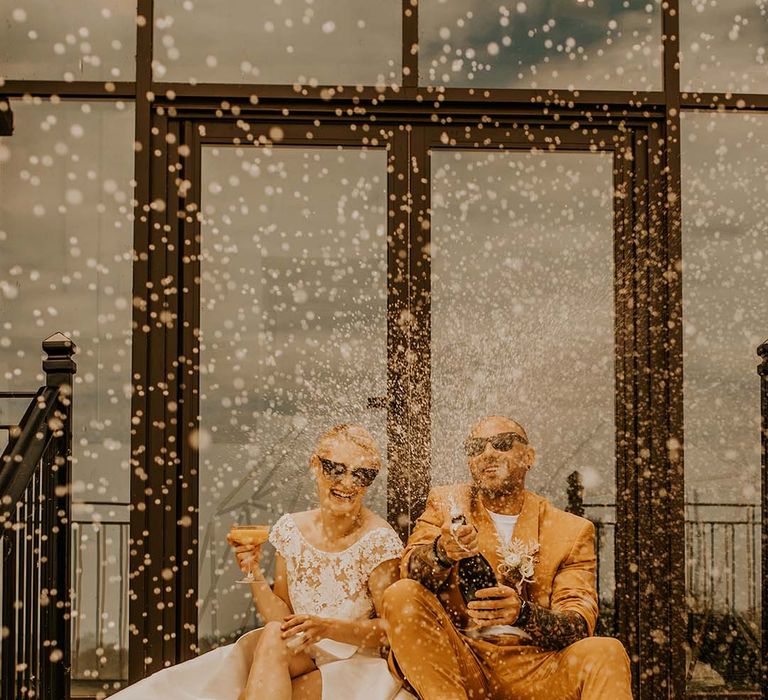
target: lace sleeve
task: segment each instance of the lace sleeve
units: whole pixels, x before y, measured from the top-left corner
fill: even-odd
[[[382,563],[394,559],[399,560],[403,552],[403,544],[395,531],[390,528],[381,527],[371,532],[364,543],[361,552],[362,563],[365,571],[369,574]]]
[[[290,521],[290,515],[284,513],[270,530],[269,541],[274,547],[278,554],[280,554],[284,559],[288,560],[292,554],[295,544]]]

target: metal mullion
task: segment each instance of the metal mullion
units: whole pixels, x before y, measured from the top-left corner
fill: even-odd
[[[648,442],[650,475],[645,493],[652,517],[644,522],[660,524],[654,528],[648,528],[652,534],[649,543],[655,552],[652,559],[640,563],[641,572],[648,574],[646,581],[640,580],[644,590],[655,592],[654,605],[650,610],[654,629],[664,631],[654,641],[652,657],[655,661],[656,682],[652,685],[654,697],[666,696],[665,688],[675,688],[684,677],[686,660],[679,656],[685,642],[685,628],[679,625],[680,611],[685,609],[684,582],[684,510],[682,492],[681,461],[671,455],[675,452],[673,438],[682,444],[682,435],[672,427],[674,420],[671,414],[673,397],[670,392],[671,359],[668,322],[670,273],[674,272],[667,262],[667,242],[670,223],[668,179],[664,175],[664,149],[656,146],[648,151],[648,260],[649,296],[645,301],[650,313],[648,320],[648,358],[647,375],[650,389]],[[675,678],[675,656],[680,666],[680,679]],[[649,130],[649,142],[653,142],[655,131]],[[676,650],[672,645],[673,639],[680,643]],[[650,612],[645,605],[644,614]],[[640,552],[650,551],[643,547]]]
[[[120,99],[134,99],[136,92],[136,82],[77,81],[69,82],[65,81],[27,80],[8,80],[0,87],[0,91],[4,97],[18,98],[28,96],[48,98],[55,96],[70,100],[91,100],[104,98],[113,100]]]
[[[162,291],[163,309],[166,319],[163,325],[165,335],[164,346],[164,381],[163,422],[165,429],[165,456],[163,468],[163,567],[174,574],[168,579],[161,577],[158,585],[162,586],[164,646],[163,661],[180,662],[180,630],[182,623],[179,617],[179,598],[183,593],[179,586],[178,568],[180,551],[178,545],[178,523],[180,519],[178,498],[179,482],[181,474],[177,435],[177,413],[169,409],[168,402],[172,400],[177,403],[179,387],[178,362],[180,353],[179,250],[179,221],[177,215],[179,207],[178,185],[179,173],[173,168],[179,162],[180,124],[175,121],[169,121],[161,129],[157,140],[162,140],[163,158],[159,159],[163,164],[164,176],[165,208],[162,218],[164,222],[162,240],[165,253],[165,284]]]
[[[633,408],[635,402],[634,383],[634,356],[635,348],[634,327],[635,245],[633,227],[632,186],[632,161],[624,157],[625,148],[631,148],[632,132],[626,132],[614,153],[614,235],[615,295],[614,299],[615,319],[615,373],[616,395],[615,401],[616,441],[616,522],[623,522],[623,527],[615,529],[615,572],[616,584],[615,603],[618,634],[633,657],[636,653],[637,633],[637,610],[639,595],[638,572],[628,568],[637,550],[637,484],[635,476],[633,439],[635,432]]]
[[[650,316],[646,303],[637,303],[650,297],[647,264],[648,239],[646,230],[648,201],[647,161],[642,143],[638,143],[638,135],[634,131],[629,134],[627,145],[634,165],[631,169],[630,186],[627,193],[630,216],[629,227],[632,243],[632,274],[633,282],[629,299],[632,310],[631,342],[632,356],[628,359],[626,380],[632,387],[632,396],[627,418],[628,463],[626,467],[630,474],[630,482],[634,492],[633,526],[634,550],[625,552],[637,568],[631,612],[635,636],[630,641],[630,647],[637,655],[635,690],[639,698],[646,698],[648,683],[653,689],[653,679],[647,676],[646,667],[653,669],[654,657],[648,657],[648,644],[652,643],[650,635],[653,628],[649,623],[651,618],[643,607],[642,589],[644,578],[639,559],[644,548],[652,547],[652,541],[648,536],[646,524],[653,523],[648,479],[645,475],[649,467],[649,461],[643,451],[649,449],[648,418],[650,407],[650,394],[644,360],[648,353]]]
[[[760,424],[761,450],[761,495],[760,499],[761,519],[761,545],[760,549],[762,586],[761,587],[761,621],[762,695],[763,699],[768,698],[768,341],[762,343],[757,350],[760,361],[757,369],[760,380],[760,409],[761,413]]]
[[[197,604],[199,555],[197,541],[199,521],[199,453],[191,447],[185,436],[199,429],[198,417],[200,412],[199,389],[200,384],[199,367],[200,289],[200,222],[197,214],[201,208],[201,149],[197,125],[187,120],[179,134],[183,144],[189,148],[189,155],[178,158],[183,167],[179,175],[192,183],[185,198],[179,200],[178,208],[185,211],[184,218],[178,218],[178,237],[176,244],[179,249],[177,280],[181,295],[179,310],[180,357],[177,373],[179,403],[176,447],[180,460],[180,471],[183,479],[179,495],[179,518],[183,520],[178,540],[178,551],[181,557],[177,579],[180,589],[178,601],[181,625],[178,630],[180,660],[191,658],[198,648],[198,609]],[[190,204],[195,204],[195,208],[186,208]]]
[[[410,148],[408,169],[409,185],[408,303],[409,307],[408,319],[409,333],[407,368],[408,386],[406,425],[410,452],[409,507],[411,521],[424,510],[431,482],[431,252],[431,161],[425,128],[414,127],[410,131]]]
[[[419,9],[418,0],[402,0],[402,30],[401,37],[402,59],[402,86],[414,88],[418,86],[419,72]]]
[[[605,105],[611,109],[634,108],[660,106],[664,104],[664,93],[660,91],[650,91],[646,92],[614,90],[574,90],[551,88],[534,89],[518,88],[445,88],[436,86],[431,91],[427,88],[421,87],[419,93],[424,101],[437,99],[439,94],[443,103],[459,102],[504,103],[521,103],[541,106],[562,105],[583,106],[602,109]]]
[[[408,263],[410,220],[410,167],[409,132],[402,127],[394,129],[388,157],[389,170],[387,179],[388,217],[387,273],[387,446],[388,456],[387,515],[390,523],[404,540],[408,536],[412,521],[410,506],[410,468],[408,428],[402,423],[408,409],[408,378],[407,374],[409,306],[409,272]]]
[[[165,364],[168,335],[166,326],[165,287],[163,283],[167,275],[167,238],[165,229],[167,204],[166,178],[167,168],[167,144],[165,140],[168,119],[161,115],[153,115],[150,142],[150,199],[153,203],[159,201],[166,205],[161,208],[151,206],[149,213],[149,286],[145,292],[149,311],[149,362],[147,380],[147,427],[146,442],[147,476],[146,486],[152,491],[147,494],[146,504],[149,560],[144,571],[148,586],[146,611],[148,626],[146,634],[148,641],[147,655],[151,660],[147,665],[147,670],[152,672],[162,669],[167,653],[171,653],[174,645],[173,639],[165,637],[173,633],[173,610],[168,610],[165,583],[161,573],[168,565],[165,541],[171,534],[165,532],[167,503],[165,477],[168,459],[167,447],[166,400],[164,393],[168,369]]]
[[[614,138],[617,132],[615,127],[604,125],[583,125],[589,133],[557,125],[534,123],[534,128],[525,128],[531,125],[527,121],[503,127],[485,127],[481,129],[476,128],[468,130],[462,126],[431,126],[424,129],[427,140],[427,147],[431,149],[468,150],[476,151],[481,150],[517,150],[530,151],[532,147],[548,151],[553,147],[558,152],[573,152],[594,151],[596,146],[598,151],[612,152],[615,148]],[[444,137],[453,139],[456,143],[446,143]],[[553,144],[552,138],[560,139],[559,143]],[[477,133],[479,138],[472,138]]]
[[[332,103],[326,101],[286,100],[270,101],[262,100],[256,107],[247,102],[230,104],[238,114],[219,117],[218,122],[234,121],[236,117],[243,120],[271,121],[282,126],[322,120],[324,124],[347,124],[354,118],[358,123],[375,119],[377,124],[399,126],[405,123],[431,126],[436,124],[477,126],[480,119],[490,124],[504,122],[511,126],[520,121],[539,125],[556,126],[567,121],[579,121],[591,126],[606,124],[614,127],[645,124],[650,118],[664,114],[662,106],[635,108],[620,107],[608,112],[600,105],[573,106],[538,103],[494,103],[491,111],[485,102],[435,103],[402,101],[374,102],[367,104],[361,101]],[[202,99],[161,101],[173,110],[177,117],[187,119],[210,119],[211,112],[220,108],[220,102]]]
[[[713,110],[719,110],[750,112],[768,111],[768,93],[761,94],[757,93],[723,93],[703,92],[683,91],[680,95],[680,104],[682,109]]]
[[[149,279],[149,228],[148,217],[150,198],[150,146],[151,106],[149,95],[152,88],[151,62],[152,54],[153,0],[137,0],[137,44],[135,110],[135,187],[134,248],[136,258],[133,265],[133,298],[143,300],[143,304],[134,304],[132,318],[134,326],[132,349],[132,382],[134,389],[131,401],[132,420],[130,501],[135,506],[130,513],[129,566],[130,595],[129,616],[131,630],[129,637],[129,679],[132,683],[146,675],[145,659],[149,656],[146,640],[150,637],[148,614],[150,584],[149,573],[145,568],[145,555],[148,551],[147,538],[144,533],[149,531],[146,488],[146,479],[150,463],[147,451],[147,436],[152,427],[147,413],[150,352],[148,328],[150,323],[147,295],[147,283]]]
[[[664,296],[661,288],[665,224],[660,195],[666,194],[660,168],[654,168],[653,130],[648,130],[648,142],[636,142],[636,157],[642,157],[642,167],[638,167],[638,174],[644,172],[643,195],[640,199],[643,245],[639,260],[643,284],[636,300],[640,309],[642,348],[637,368],[639,385],[644,396],[643,408],[638,417],[643,427],[638,432],[643,438],[639,478],[642,485],[640,492],[639,566],[641,591],[653,593],[640,606],[641,671],[641,676],[651,682],[645,685],[641,682],[641,698],[663,696],[659,681],[668,680],[664,658],[669,652],[662,641],[667,638],[668,623],[664,607],[669,596],[669,570],[668,547],[664,547],[666,528],[652,526],[665,520],[664,508],[657,506],[659,499],[658,492],[667,475],[658,468],[666,463],[666,405],[659,402],[665,393],[666,365],[663,348],[659,349],[657,344],[663,341]],[[661,630],[664,634],[652,636],[652,630]],[[643,555],[652,554],[648,559]]]
[[[176,98],[197,97],[230,100],[249,100],[253,97],[259,99],[291,99],[295,100],[312,99],[331,101],[338,99],[351,99],[355,97],[361,99],[388,99],[400,94],[401,90],[388,86],[382,89],[373,86],[335,85],[301,86],[297,89],[293,84],[219,83],[201,83],[167,82],[160,81],[152,83],[158,97],[172,92]]]
[[[164,82],[159,80],[152,85],[158,96],[173,94],[175,99],[202,98],[249,101],[255,97],[261,105],[264,101],[277,100],[305,101],[317,100],[332,104],[356,99],[384,104],[392,102],[405,102],[428,105],[437,101],[444,105],[454,102],[474,102],[487,105],[500,103],[548,106],[556,104],[593,107],[602,109],[605,104],[610,108],[634,108],[664,106],[664,91],[603,90],[574,90],[554,88],[531,89],[527,88],[488,88],[429,86],[415,86],[407,84],[399,88],[368,86],[342,85],[295,86],[291,84],[205,83]]]
[[[655,397],[656,448],[654,462],[664,467],[659,476],[660,512],[665,520],[667,569],[664,573],[668,582],[666,624],[669,637],[665,639],[667,688],[675,696],[684,696],[686,683],[686,661],[685,657],[686,627],[679,611],[686,609],[685,582],[685,506],[684,471],[682,282],[681,187],[680,0],[669,0],[662,8],[663,62],[666,120],[659,128],[664,145],[652,149],[657,156],[650,159],[649,165],[659,186],[652,189],[659,192],[655,201],[659,230],[653,240],[658,258],[656,289],[658,293],[653,303],[657,319],[651,348],[654,353],[652,379]],[[663,364],[663,372],[658,371],[658,364]]]
[[[679,109],[673,107],[665,124],[649,130],[649,177],[651,279],[649,304],[653,315],[650,328],[651,436],[651,462],[655,467],[651,497],[656,516],[653,522],[664,522],[664,527],[660,529],[654,561],[664,560],[665,564],[655,577],[656,582],[664,583],[662,601],[666,608],[656,626],[665,631],[659,651],[663,654],[662,675],[674,695],[682,697],[685,691],[685,650],[686,631],[680,611],[685,609],[685,516],[683,470],[682,324],[681,315],[682,301],[680,251]],[[658,144],[661,136],[664,147]]]
[[[254,142],[247,141],[244,132],[232,122],[222,121],[207,121],[199,122],[206,134],[199,137],[203,144],[215,143],[231,144],[233,138],[243,139],[242,146],[269,146],[276,147],[295,146],[303,148],[310,148],[314,145],[339,145],[355,147],[374,147],[365,142],[378,135],[380,126],[374,123],[372,132],[352,132],[348,127],[337,124],[314,126],[311,119],[301,124],[282,124],[279,119],[269,119],[265,121],[246,119],[251,128],[250,133],[254,135]],[[281,132],[279,139],[274,139],[269,133],[278,125]],[[269,143],[262,143],[257,140],[257,136],[263,136]],[[309,130],[314,135],[310,138],[306,135]]]
[[[664,240],[664,220],[661,200],[665,192],[661,177],[661,167],[649,146],[654,129],[635,136],[636,181],[634,197],[637,215],[634,223],[639,242],[637,259],[639,283],[635,300],[639,349],[636,368],[638,450],[637,454],[638,506],[638,551],[639,583],[644,596],[639,607],[640,699],[668,697],[666,688],[671,685],[669,657],[670,628],[669,607],[673,602],[679,603],[671,593],[676,583],[669,578],[672,572],[667,538],[674,537],[666,509],[658,505],[662,483],[666,487],[666,451],[668,447],[666,424],[665,375],[666,365],[663,344],[663,309],[664,297],[662,260]],[[661,630],[662,634],[654,634],[654,630]]]

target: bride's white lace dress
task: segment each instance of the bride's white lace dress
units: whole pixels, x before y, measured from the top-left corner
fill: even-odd
[[[289,593],[294,613],[341,619],[368,619],[375,611],[367,584],[371,572],[383,562],[401,557],[402,542],[390,527],[380,527],[369,531],[347,549],[339,552],[325,552],[314,547],[303,536],[291,514],[281,517],[271,530],[270,541],[286,561]],[[189,661],[160,671],[113,696],[121,700],[236,700],[245,685],[251,661],[246,651],[248,635],[256,634],[255,630],[244,635],[234,644],[220,647]],[[390,674],[386,661],[374,651],[331,640],[322,640],[312,647],[311,654],[322,675],[322,700],[400,700],[413,699]]]

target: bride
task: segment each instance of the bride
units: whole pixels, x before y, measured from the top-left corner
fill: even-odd
[[[251,585],[254,601],[265,626],[247,633],[233,644],[220,647],[187,662],[162,670],[113,696],[122,700],[394,700],[413,698],[390,673],[380,652],[388,646],[383,621],[377,616],[385,589],[398,578],[398,566],[403,544],[388,523],[361,504],[381,465],[380,453],[368,431],[358,425],[338,425],[321,435],[309,462],[316,482],[320,508],[282,516],[270,531],[269,540],[276,548],[275,583],[271,589],[259,566],[259,545],[234,546],[240,569],[256,578]]]

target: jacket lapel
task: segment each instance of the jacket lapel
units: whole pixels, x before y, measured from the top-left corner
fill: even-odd
[[[499,552],[501,545],[497,530],[486,509],[482,503],[477,489],[473,487],[471,495],[471,513],[472,523],[478,531],[478,538],[480,551],[490,563],[494,570],[496,570],[500,562]]]
[[[517,538],[527,545],[531,542],[539,543],[539,500],[535,495],[526,490],[523,506],[513,534],[513,538]]]
[[[470,499],[470,508],[472,523],[478,531],[481,552],[496,571],[500,562],[500,556],[499,551],[502,545],[495,526],[481,500],[477,489],[473,488]],[[531,492],[525,491],[523,506],[512,537],[519,539],[526,545],[539,542],[539,499]]]

